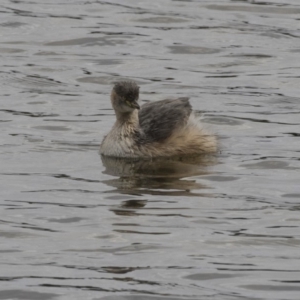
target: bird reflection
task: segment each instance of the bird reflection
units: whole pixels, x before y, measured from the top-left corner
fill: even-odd
[[[204,175],[210,174],[207,167],[216,164],[216,158],[212,156],[208,156],[194,157],[186,159],[170,160],[165,159],[147,160],[130,160],[101,156],[102,162],[105,168],[104,174],[106,174],[119,177],[112,179],[103,181],[103,183],[116,188],[121,193],[135,195],[155,195],[178,196],[199,196],[205,194],[197,192],[192,192],[193,190],[206,189],[209,187],[196,181],[197,180],[188,177]]]

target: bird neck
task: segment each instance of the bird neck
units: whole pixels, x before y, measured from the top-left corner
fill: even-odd
[[[125,126],[138,127],[139,121],[138,114],[138,110],[136,109],[131,112],[125,112],[127,113],[116,111],[115,114],[116,112],[117,123],[118,125]]]

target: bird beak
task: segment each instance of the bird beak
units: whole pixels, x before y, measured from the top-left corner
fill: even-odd
[[[140,106],[136,101],[132,103],[132,107],[139,110],[140,108]]]

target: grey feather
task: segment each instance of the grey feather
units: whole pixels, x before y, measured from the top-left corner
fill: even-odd
[[[172,99],[168,99],[144,104],[139,112],[139,120],[140,126],[144,135],[146,142],[160,142],[166,139],[171,136],[174,131],[179,127],[185,126],[192,111],[192,109],[188,98],[179,98],[174,100]]]

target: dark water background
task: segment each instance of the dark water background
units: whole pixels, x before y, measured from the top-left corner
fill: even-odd
[[[241,1],[152,0],[148,1],[120,0],[107,1],[87,0],[29,0],[23,1],[1,0],[0,7],[0,167],[1,198],[0,202],[0,299],[162,300],[300,299],[300,103],[300,4],[299,0]],[[102,162],[98,152],[100,142],[115,121],[108,97],[112,83],[122,78],[132,78],[140,84],[142,102],[174,97],[189,96],[195,110],[202,112],[203,123],[220,137],[221,153],[216,157],[203,157],[200,162],[129,163],[107,160]]]

